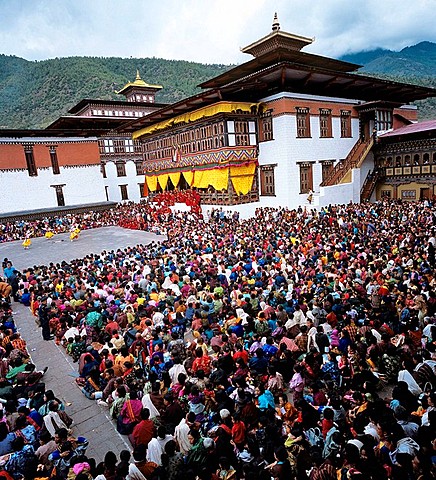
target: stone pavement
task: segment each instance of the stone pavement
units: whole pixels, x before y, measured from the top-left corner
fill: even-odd
[[[38,370],[42,370],[47,365],[48,369],[44,377],[47,389],[52,389],[57,397],[66,405],[66,411],[74,419],[73,430],[73,435],[86,437],[90,442],[87,454],[98,461],[102,461],[106,452],[111,450],[118,454],[122,449],[130,449],[130,444],[126,437],[121,436],[117,431],[109,416],[108,409],[97,405],[95,401],[87,399],[76,385],[74,380],[77,375],[78,366],[65,352],[62,346],[57,346],[54,341],[44,341],[41,334],[41,330],[37,325],[29,309],[17,303],[13,303],[14,319],[22,336],[26,340],[29,352]]]
[[[89,441],[88,455],[98,462],[102,461],[106,452],[112,450],[117,454],[124,449],[130,449],[130,444],[126,437],[119,434],[109,416],[108,409],[97,405],[95,401],[87,399],[73,381],[77,377],[78,364],[73,362],[61,346],[57,346],[53,341],[43,341],[40,329],[29,309],[18,303],[13,303],[14,319],[22,336],[26,341],[29,352],[38,370],[49,367],[44,379],[47,389],[52,389],[57,397],[65,403],[67,412],[74,419],[73,434],[77,436],[85,436]],[[70,242],[68,234],[56,235],[52,241],[42,238],[33,239],[30,250],[24,250],[20,241],[0,244],[0,258],[9,257],[18,270],[37,264],[45,264],[82,257],[92,252],[98,253],[103,250],[123,248],[141,243],[146,244],[163,238],[149,233],[112,227],[83,231],[77,242]]]
[[[43,237],[33,238],[30,249],[24,250],[21,240],[12,242],[0,243],[0,260],[6,257],[12,261],[16,269],[21,271],[22,269],[37,265],[61,262],[83,257],[91,253],[97,254],[104,250],[121,249],[139,244],[146,244],[166,239],[165,237],[142,231],[125,229],[120,227],[105,227],[101,228],[82,231],[78,240],[71,242],[68,233],[55,235],[52,239],[49,240]]]

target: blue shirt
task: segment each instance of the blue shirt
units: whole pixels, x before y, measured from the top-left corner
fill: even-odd
[[[270,408],[274,409],[275,407],[274,397],[270,391],[269,390],[265,390],[265,392],[258,397],[258,408],[261,410],[265,410],[269,408]]]

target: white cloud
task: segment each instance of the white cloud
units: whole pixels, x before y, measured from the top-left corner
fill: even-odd
[[[265,35],[270,31],[274,11],[278,12],[282,30],[317,38],[309,50],[327,56],[338,56],[344,53],[379,47],[397,49],[425,40],[436,41],[436,15],[435,0],[311,0],[223,0],[219,1],[189,0],[146,0],[1,0],[0,5],[0,53],[19,56],[30,60],[79,55],[95,56],[158,57],[196,61],[207,63],[239,63],[250,58],[240,53],[240,48]]]

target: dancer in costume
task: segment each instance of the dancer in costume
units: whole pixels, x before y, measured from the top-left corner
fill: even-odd
[[[23,245],[24,249],[29,249],[31,245],[31,237],[33,233],[33,231],[29,231],[26,235],[24,240],[22,243],[22,247]]]
[[[73,241],[78,239],[79,238],[80,230],[78,227],[75,227],[70,233],[70,240]]]

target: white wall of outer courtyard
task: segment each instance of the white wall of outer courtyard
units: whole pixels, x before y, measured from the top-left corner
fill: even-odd
[[[284,115],[273,118],[273,141],[259,143],[259,165],[277,164],[275,171],[275,197],[261,196],[260,200],[261,206],[285,206],[292,208],[307,204],[307,194],[300,194],[300,171],[299,162],[313,162],[313,181],[314,191],[318,192],[322,174],[321,160],[332,160],[336,161],[345,158],[359,137],[359,124],[358,119],[352,119],[352,138],[340,138],[340,119],[334,116],[332,120],[333,138],[319,138],[319,118],[311,115],[311,138],[297,138],[296,115]],[[342,201],[342,197],[338,196],[337,202]]]
[[[116,164],[113,162],[106,162],[106,178],[104,179],[104,183],[107,187],[109,201],[121,202],[121,192],[120,185],[127,185],[128,197],[129,201],[139,202],[141,198],[140,193],[140,188],[138,184],[143,184],[145,180],[145,175],[137,175],[135,162],[131,161],[127,161],[125,167],[126,175],[118,178]]]
[[[51,168],[38,169],[38,176],[29,176],[27,170],[14,170],[10,171],[0,170],[0,178],[1,192],[0,213],[4,213],[54,207],[58,206],[56,191],[51,185],[60,185],[65,184],[63,191],[66,206],[97,203],[106,201],[103,179],[101,174],[99,165],[88,166],[60,167],[60,174],[54,175]]]

